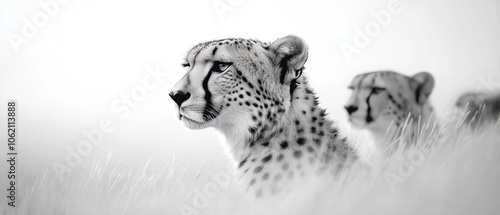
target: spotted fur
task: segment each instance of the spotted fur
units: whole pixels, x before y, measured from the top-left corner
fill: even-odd
[[[403,127],[408,127],[409,135],[411,137],[415,136],[422,125],[435,123],[432,116],[432,107],[428,99],[434,87],[434,80],[432,75],[426,72],[422,72],[410,77],[391,71],[380,71],[361,74],[355,77],[349,87],[353,92],[345,107],[349,115],[350,122],[356,127],[360,129],[367,129],[372,135],[376,143],[382,146],[386,146],[400,136]]]
[[[179,117],[188,128],[195,129],[214,127],[226,137],[225,145],[239,175],[242,186],[259,197],[281,193],[291,181],[309,176],[315,173],[335,172],[340,168],[356,160],[356,155],[346,139],[340,135],[339,131],[327,117],[325,111],[319,107],[317,97],[302,74],[308,54],[308,47],[302,39],[295,36],[287,36],[269,44],[249,39],[224,39],[201,43],[190,50],[185,63],[188,72],[174,87],[170,95],[178,105]]]

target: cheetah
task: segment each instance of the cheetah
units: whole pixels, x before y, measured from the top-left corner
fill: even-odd
[[[378,71],[357,75],[353,80],[348,88],[353,91],[345,107],[349,116],[349,120],[354,127],[360,129],[365,129],[370,133],[376,148],[381,151],[387,153],[393,144],[402,137],[405,137],[404,142],[408,146],[416,143],[416,138],[425,133],[432,133],[429,131],[436,131],[435,126],[437,123],[433,114],[433,109],[429,101],[429,97],[434,87],[434,78],[430,73],[422,72],[416,74],[410,77],[391,71]],[[428,126],[424,130],[424,126]]]
[[[325,110],[319,107],[318,99],[303,73],[308,56],[308,47],[305,40],[290,34],[271,43],[267,43],[251,39],[231,38],[204,42],[195,46],[188,52],[184,66],[188,71],[175,85],[169,95],[175,101],[178,112],[178,117],[188,129],[201,129],[212,127],[219,131],[225,138],[225,146],[228,155],[233,162],[238,181],[244,189],[255,197],[261,198],[285,193],[290,182],[311,176],[337,172],[356,162],[358,157],[356,152],[332,121],[327,118]]]
[[[457,99],[456,106],[458,109],[466,112],[465,123],[469,125],[473,128],[478,128],[487,125],[493,124],[497,122],[500,115],[500,92],[495,93],[477,92],[468,92],[463,94]]]

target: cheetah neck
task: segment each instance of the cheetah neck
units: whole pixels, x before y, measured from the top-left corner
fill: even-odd
[[[252,122],[245,125],[246,127],[236,125],[226,131],[227,143],[230,147],[229,152],[233,159],[238,173],[242,176],[242,180],[247,182],[249,187],[253,186],[257,181],[279,181],[283,179],[291,179],[295,177],[308,175],[310,171],[324,169],[334,163],[333,159],[337,159],[342,162],[350,158],[355,158],[352,148],[348,144],[346,138],[341,137],[338,130],[334,125],[332,121],[326,118],[325,110],[320,108],[314,92],[308,86],[304,77],[299,83],[291,98],[284,100],[270,100],[275,104],[264,110],[262,114],[257,113],[253,114]]]

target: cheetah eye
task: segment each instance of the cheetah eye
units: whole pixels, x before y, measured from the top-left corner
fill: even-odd
[[[190,67],[190,64],[186,62],[187,63],[182,63],[181,66],[185,68]]]
[[[383,88],[377,87],[374,87],[373,86],[372,91],[374,94],[379,94],[387,89]]]
[[[232,63],[221,62],[215,61],[217,62],[214,62],[213,70],[217,72],[221,72],[221,73],[226,71],[232,64]]]
[[[355,87],[351,86],[346,87],[350,90],[354,90],[354,88]]]

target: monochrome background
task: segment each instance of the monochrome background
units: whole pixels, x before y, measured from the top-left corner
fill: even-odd
[[[34,175],[52,171],[51,165],[55,162],[63,164],[69,148],[76,148],[78,143],[86,139],[84,132],[99,128],[99,121],[107,118],[113,122],[114,131],[103,135],[103,144],[93,148],[76,169],[91,165],[111,153],[115,162],[121,161],[119,167],[124,169],[137,168],[150,160],[150,166],[161,168],[175,156],[177,163],[190,167],[187,174],[193,174],[202,166],[221,166],[227,162],[222,145],[222,138],[212,129],[189,131],[177,120],[175,107],[168,94],[172,86],[186,72],[180,65],[188,50],[199,42],[230,37],[252,38],[270,42],[285,35],[294,34],[305,39],[309,45],[309,57],[305,72],[320,98],[321,104],[344,130],[344,134],[357,138],[358,133],[350,129],[343,106],[351,93],[347,88],[352,78],[359,73],[378,70],[392,70],[410,75],[420,71],[429,71],[436,78],[436,87],[430,98],[439,114],[443,115],[452,107],[458,95],[466,91],[499,89],[500,75],[500,2],[496,0],[399,0],[401,11],[397,14],[392,14],[390,22],[376,35],[348,61],[341,49],[342,44],[353,45],[357,29],[364,31],[367,24],[376,21],[372,13],[387,9],[391,0],[338,0],[334,1],[262,0],[208,0],[164,1],[160,0],[126,1],[111,0],[101,1],[70,0],[58,2],[59,8],[44,21],[42,5],[49,0],[26,0],[18,1],[0,0],[0,110],[1,129],[6,129],[6,108],[8,99],[16,99],[18,103],[18,145],[22,170]],[[127,115],[113,109],[116,105],[125,108],[122,97],[139,92],[146,92]],[[21,44],[12,44],[12,35],[22,36],[23,28],[36,17],[40,19],[35,32]],[[152,69],[164,74],[154,89],[140,91],[144,78],[149,76]],[[1,144],[0,153],[5,155],[6,145]],[[0,132],[0,140],[6,140],[6,132]],[[0,171],[5,172],[6,164],[2,161]],[[214,5],[228,10],[222,12],[215,9]]]

